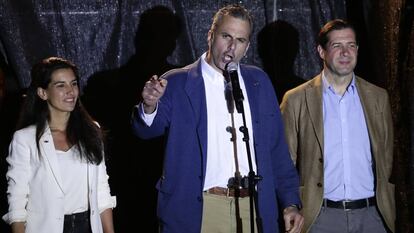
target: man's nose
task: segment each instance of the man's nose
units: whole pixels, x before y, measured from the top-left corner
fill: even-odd
[[[232,39],[229,41],[228,48],[230,50],[235,50],[236,46],[236,42]]]
[[[349,54],[349,47],[347,46],[342,46],[341,49],[341,54],[345,55]]]

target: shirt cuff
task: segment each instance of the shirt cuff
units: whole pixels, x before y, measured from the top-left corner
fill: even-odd
[[[100,214],[107,209],[111,208],[112,209],[116,207],[117,203],[116,196],[111,196],[108,201],[109,202],[105,203],[101,206],[99,206],[99,212]]]
[[[147,126],[151,126],[156,115],[158,107],[158,102],[157,104],[154,112],[150,114],[146,114],[144,111],[143,107],[143,103],[141,103],[136,107],[138,107],[140,118],[145,122]]]
[[[4,215],[2,218],[6,223],[11,224],[14,222],[26,222],[27,216],[27,211],[23,210],[25,211],[16,211],[10,212]]]

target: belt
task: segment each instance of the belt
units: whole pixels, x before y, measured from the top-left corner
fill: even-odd
[[[88,209],[87,211],[68,215],[64,215],[63,233],[76,232],[92,233],[90,221],[90,213]]]
[[[371,197],[369,198],[356,200],[352,200],[334,201],[326,199],[324,199],[324,205],[325,207],[342,209],[347,210],[358,209],[365,208],[367,207],[376,205],[376,201],[375,197]]]
[[[67,221],[81,221],[88,220],[90,216],[89,210],[86,211],[78,213],[76,213],[68,215],[64,215],[64,220]]]
[[[243,198],[249,196],[249,190],[245,188],[239,189],[238,188],[238,192],[233,188],[214,187],[212,188],[211,188],[206,191],[207,193],[221,196],[234,197],[238,197]]]

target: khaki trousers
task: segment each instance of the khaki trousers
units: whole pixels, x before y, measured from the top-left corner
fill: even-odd
[[[202,228],[201,233],[247,233],[251,232],[250,225],[250,218],[249,197],[241,198],[237,198],[232,197],[222,196],[211,194],[204,192],[203,196],[204,200],[203,207]],[[241,218],[241,222],[236,220],[237,215]],[[255,221],[255,232],[257,232],[257,227]]]

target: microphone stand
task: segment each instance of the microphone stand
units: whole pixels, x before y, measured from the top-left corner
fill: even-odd
[[[230,78],[232,86],[233,96],[237,112],[242,114],[243,124],[239,129],[243,134],[243,141],[245,142],[248,161],[249,171],[247,179],[248,179],[248,188],[250,200],[250,219],[251,233],[254,233],[254,208],[256,215],[256,221],[258,233],[262,233],[263,231],[262,220],[260,214],[258,202],[258,195],[256,187],[257,183],[263,178],[260,176],[256,175],[253,169],[251,152],[250,148],[249,139],[249,133],[248,129],[246,125],[246,118],[243,103],[244,99],[242,91],[240,87],[237,73],[237,69],[233,71],[232,70],[233,74],[227,70],[227,63],[226,68],[226,75]],[[239,178],[235,177],[237,186],[236,188],[240,188],[240,184],[245,184],[245,178],[247,177]]]

